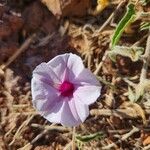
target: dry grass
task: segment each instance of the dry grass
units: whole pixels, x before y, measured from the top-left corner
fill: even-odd
[[[61,20],[58,24],[58,28],[48,34],[40,30],[43,26],[36,27],[37,29],[31,31],[36,34],[36,36],[27,38],[30,32],[23,26],[21,31],[15,31],[17,32],[12,34],[15,36],[21,34],[24,39],[23,43],[16,43],[20,45],[16,50],[15,53],[12,53],[1,63],[0,78],[0,149],[5,150],[28,150],[33,149],[37,150],[62,149],[66,150],[77,147],[84,150],[101,149],[142,149],[146,150],[150,149],[150,125],[149,127],[150,121],[149,119],[150,113],[149,89],[147,88],[143,97],[135,103],[131,102],[128,97],[128,85],[135,87],[140,84],[150,76],[149,68],[150,38],[148,31],[140,32],[136,28],[132,34],[124,33],[120,41],[120,44],[132,46],[136,44],[144,47],[146,52],[142,55],[142,59],[137,62],[133,62],[129,59],[121,56],[118,56],[115,63],[110,60],[107,53],[110,49],[110,38],[114,30],[112,23],[117,23],[118,17],[120,18],[125,10],[126,2],[114,1],[112,4],[97,16],[87,16],[83,18],[79,18],[73,17]],[[72,142],[72,129],[49,123],[36,112],[33,108],[31,102],[30,80],[32,71],[36,65],[43,61],[47,61],[51,58],[57,55],[68,51],[77,53],[82,56],[84,63],[87,68],[91,69],[101,82],[103,86],[102,93],[97,102],[90,107],[90,115],[85,122],[76,128]],[[102,131],[103,136],[88,142],[82,142],[75,139],[75,134],[80,135],[88,135]],[[140,4],[136,6],[139,11],[142,9],[146,11],[149,11],[149,6],[143,8]],[[9,37],[9,41],[14,39]],[[31,11],[34,7],[30,7]],[[13,3],[17,5],[15,1]],[[42,9],[46,9],[44,6]],[[139,24],[137,21],[137,27]]]

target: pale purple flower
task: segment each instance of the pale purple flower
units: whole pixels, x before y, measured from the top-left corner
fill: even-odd
[[[54,58],[47,63],[42,63],[36,67],[33,73],[32,83],[31,87],[33,100],[32,101],[35,108],[39,111],[41,115],[49,121],[55,123],[60,123],[66,126],[75,126],[85,121],[89,114],[89,105],[95,102],[100,95],[101,90],[101,86],[99,82],[93,74],[89,70],[85,68],[82,61],[80,57],[74,54],[68,53],[66,54],[60,55]]]

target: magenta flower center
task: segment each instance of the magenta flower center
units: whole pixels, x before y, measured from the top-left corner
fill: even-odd
[[[74,86],[71,82],[65,81],[60,85],[59,90],[60,91],[62,96],[67,97],[68,97],[73,95],[74,87]]]

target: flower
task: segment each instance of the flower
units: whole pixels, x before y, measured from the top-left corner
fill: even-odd
[[[100,95],[101,90],[101,86],[99,82],[93,74],[89,70],[85,68],[82,61],[80,57],[76,55],[71,53],[61,55],[57,56],[51,60],[47,63],[42,63],[35,68],[33,72],[33,76],[31,84],[32,98],[33,106],[38,110],[41,115],[49,121],[55,123],[60,123],[66,126],[76,126],[85,121],[89,114],[89,105],[95,102]]]

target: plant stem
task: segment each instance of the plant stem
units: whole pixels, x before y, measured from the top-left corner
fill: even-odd
[[[140,83],[142,83],[145,78],[146,80],[147,74],[148,66],[150,58],[150,30],[149,33],[147,40],[145,52],[143,56],[144,60],[143,58],[143,66],[141,72],[140,79]]]
[[[76,149],[75,142],[75,127],[73,127],[72,136],[72,150],[75,150]]]
[[[1,66],[1,67],[3,70],[7,68],[18,56],[28,48],[35,38],[36,36],[35,32],[34,34],[31,35],[22,45],[8,60],[6,63]]]

